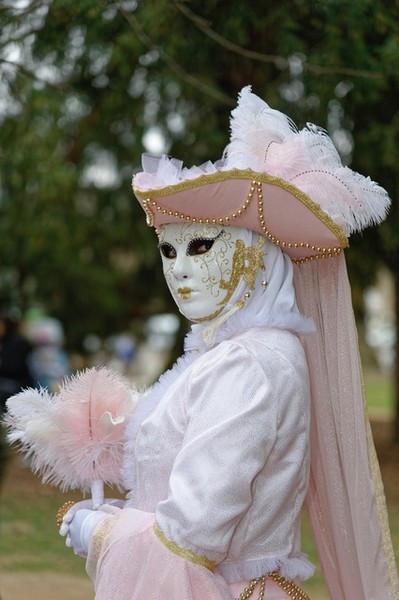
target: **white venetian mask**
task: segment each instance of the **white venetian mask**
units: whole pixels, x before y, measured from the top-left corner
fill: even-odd
[[[169,224],[162,226],[159,235],[159,245],[166,282],[181,313],[189,320],[199,322],[213,319],[223,311],[243,277],[248,285],[253,288],[255,276],[258,269],[263,267],[262,243],[251,247],[245,245],[250,239],[250,232],[242,228],[209,224],[187,223],[189,224]]]

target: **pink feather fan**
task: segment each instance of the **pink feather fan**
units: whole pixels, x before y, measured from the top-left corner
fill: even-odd
[[[29,458],[32,470],[41,474],[43,483],[48,483],[59,486],[62,491],[79,488],[84,493],[91,490],[94,507],[102,504],[104,497],[103,484],[122,486],[121,469],[123,457],[124,433],[127,420],[135,405],[138,393],[130,389],[128,382],[118,374],[106,368],[92,368],[81,372],[65,380],[58,394],[51,395],[45,390],[28,389],[10,398],[7,403],[8,413],[5,418],[5,423],[9,429],[8,438],[10,442],[18,443],[22,452]]]

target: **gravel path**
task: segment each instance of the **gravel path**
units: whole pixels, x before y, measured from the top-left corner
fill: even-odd
[[[92,584],[90,580],[85,578],[41,572],[36,574],[29,573],[7,574],[2,573],[0,585],[1,595],[1,600],[93,600],[94,597]]]

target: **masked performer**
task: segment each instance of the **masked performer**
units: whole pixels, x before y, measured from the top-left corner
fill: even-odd
[[[231,120],[231,139],[220,162],[187,169],[174,159],[143,157],[143,171],[134,177],[134,191],[145,212],[148,225],[155,227],[166,281],[181,313],[193,323],[185,344],[185,352],[172,369],[141,397],[126,430],[124,476],[128,497],[122,508],[107,504],[93,511],[88,503],[75,505],[65,516],[61,532],[79,555],[88,556],[87,569],[95,582],[96,600],[170,599],[183,600],[218,600],[255,597],[273,599],[308,598],[299,586],[315,569],[300,549],[300,514],[306,501],[327,585],[333,600],[385,600],[398,598],[398,583],[379,471],[365,414],[356,333],[343,253],[349,233],[384,219],[389,202],[386,192],[374,183],[343,166],[328,136],[312,125],[299,132],[286,116],[270,108],[247,87],[242,90]]]

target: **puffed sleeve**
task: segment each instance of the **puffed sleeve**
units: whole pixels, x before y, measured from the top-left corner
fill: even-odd
[[[182,447],[176,458],[170,478],[168,498],[157,506],[155,518],[163,542],[169,544],[169,549],[188,548],[198,555],[204,555],[211,561],[218,563],[224,559],[236,526],[250,505],[257,475],[264,466],[276,440],[279,404],[282,395],[290,393],[287,388],[292,375],[290,365],[279,355],[271,349],[268,358],[261,365],[249,349],[233,342],[225,342],[196,362],[185,393],[190,400],[187,410],[187,423]]]

